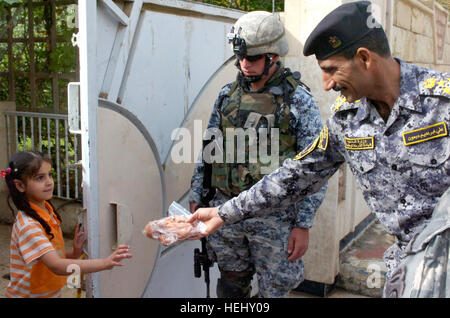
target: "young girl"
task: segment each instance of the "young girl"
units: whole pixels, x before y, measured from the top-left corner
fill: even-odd
[[[82,235],[77,227],[72,250],[65,253],[64,248],[64,242],[60,226],[61,218],[49,201],[52,197],[54,185],[51,170],[51,161],[43,157],[40,153],[32,151],[26,151],[17,153],[11,157],[8,169],[1,171],[1,175],[5,180],[9,189],[10,196],[18,211],[12,230],[10,250],[10,282],[6,291],[6,297],[61,297],[61,291],[67,280],[66,275],[70,275],[73,270],[68,272],[69,265],[74,264],[78,265],[81,273],[90,273],[113,268],[115,266],[122,266],[120,260],[131,257],[128,246],[120,245],[107,259],[79,260],[84,242],[79,240]]]

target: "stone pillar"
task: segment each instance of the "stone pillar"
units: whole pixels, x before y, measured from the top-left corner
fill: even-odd
[[[0,170],[6,169],[8,162],[7,139],[6,120],[5,116],[5,112],[10,111],[15,111],[16,107],[15,102],[0,102]],[[9,208],[6,200],[8,195],[7,187],[3,179],[0,179],[0,222],[12,223],[13,221],[12,215]]]

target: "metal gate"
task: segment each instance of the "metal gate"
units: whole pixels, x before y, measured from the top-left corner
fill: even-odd
[[[193,277],[193,249],[199,245],[198,241],[186,242],[164,249],[156,242],[144,237],[142,230],[148,221],[163,217],[172,201],[177,201],[187,206],[186,199],[197,153],[192,152],[192,161],[179,163],[172,160],[173,134],[177,128],[184,127],[199,139],[205,128],[216,97],[221,87],[234,79],[236,72],[231,57],[232,53],[225,41],[227,32],[242,12],[180,0],[140,0],[119,2],[110,0],[80,0],[78,6],[79,33],[73,38],[80,50],[80,82],[69,85],[69,120],[72,132],[81,133],[82,151],[83,203],[87,211],[88,253],[90,258],[107,257],[116,244],[130,244],[134,258],[124,261],[125,266],[108,271],[88,275],[87,292],[88,297],[205,297],[204,281]],[[195,125],[193,120],[201,120],[202,126]],[[212,283],[218,270],[213,269]],[[214,294],[214,284],[210,287]]]

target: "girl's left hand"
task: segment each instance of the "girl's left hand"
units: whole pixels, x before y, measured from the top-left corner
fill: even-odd
[[[75,231],[75,234],[72,245],[73,245],[73,253],[75,258],[79,258],[81,256],[82,252],[83,245],[85,244],[86,240],[85,236],[83,235],[85,234],[84,232],[80,232],[80,228],[81,226],[82,225],[78,224]]]

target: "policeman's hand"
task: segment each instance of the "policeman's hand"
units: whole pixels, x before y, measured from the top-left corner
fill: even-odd
[[[308,247],[309,239],[309,229],[305,228],[294,228],[291,232],[289,239],[288,246],[288,252],[290,256],[288,257],[288,261],[292,261],[297,259],[303,256],[306,252]]]
[[[193,237],[189,238],[192,240],[199,239],[212,233],[219,229],[224,223],[224,222],[220,217],[218,213],[218,207],[212,208],[201,208],[196,211],[186,222],[193,223],[199,221],[204,222],[207,227],[204,233],[198,236]]]
[[[197,207],[201,204],[196,202],[191,202],[189,203],[190,207],[190,211],[192,214],[196,211]]]

